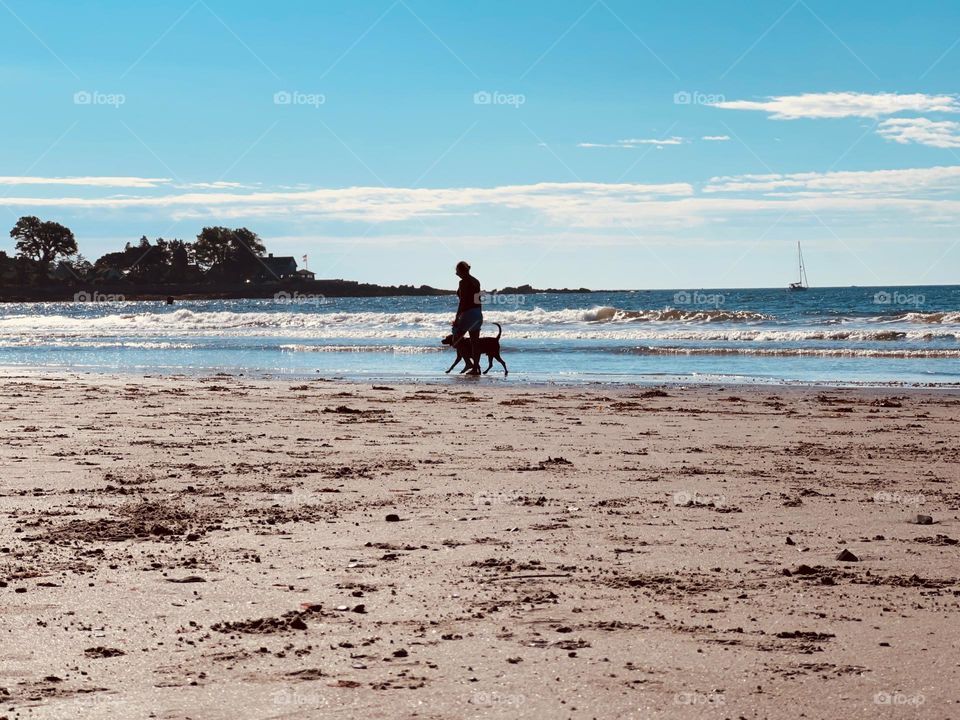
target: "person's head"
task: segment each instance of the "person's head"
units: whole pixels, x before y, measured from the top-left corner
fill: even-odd
[[[470,272],[470,265],[465,261],[461,261],[456,264],[455,271],[456,275],[462,278],[469,276]]]

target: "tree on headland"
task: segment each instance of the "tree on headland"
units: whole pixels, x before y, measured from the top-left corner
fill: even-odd
[[[94,266],[83,255],[78,253],[75,257],[65,259],[58,262],[52,272],[52,276],[67,280],[67,281],[74,280],[80,282],[89,281],[94,275]]]
[[[255,273],[262,267],[261,258],[265,252],[265,247],[258,235],[246,228],[231,229],[220,226],[203,228],[193,246],[195,257],[200,265],[216,274],[226,278],[245,278]]]
[[[169,242],[168,246],[170,253],[171,277],[174,281],[181,281],[185,279],[193,250],[192,245],[181,240],[176,239]]]
[[[25,216],[20,218],[10,232],[10,236],[16,240],[16,249],[21,256],[32,259],[46,266],[59,256],[69,257],[77,253],[78,249],[73,232],[68,228],[54,221],[42,221],[35,216]]]
[[[122,251],[106,253],[97,260],[94,266],[95,274],[102,277],[118,272],[126,279],[139,282],[180,282],[191,279],[189,271],[192,254],[192,246],[179,239],[169,240],[160,237],[153,242],[143,235],[137,244],[127,243]]]

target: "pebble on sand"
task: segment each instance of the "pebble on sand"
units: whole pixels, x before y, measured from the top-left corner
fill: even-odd
[[[860,560],[857,556],[847,549],[843,549],[836,557],[837,561],[852,562],[857,562]]]
[[[386,522],[398,522],[400,521],[400,517],[396,514],[391,513],[391,514],[386,515],[386,519],[385,517]]]
[[[913,517],[911,521],[915,524],[922,525],[929,525],[933,524],[933,520],[932,516],[922,514],[918,514]]]

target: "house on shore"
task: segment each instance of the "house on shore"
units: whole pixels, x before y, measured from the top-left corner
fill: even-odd
[[[264,257],[260,257],[261,268],[255,279],[258,281],[265,281],[267,282],[294,278],[298,277],[297,263],[294,257],[290,256],[275,256],[271,253]]]

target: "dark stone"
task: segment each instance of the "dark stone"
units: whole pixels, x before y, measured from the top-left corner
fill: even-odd
[[[291,629],[302,630],[308,629],[306,623],[299,617],[295,617],[289,621],[289,626]]]

